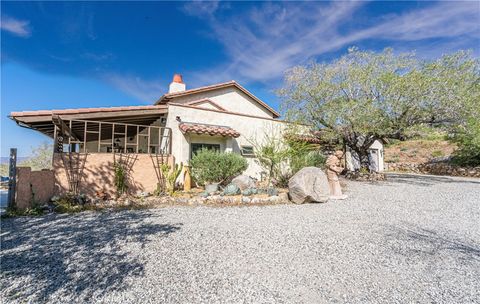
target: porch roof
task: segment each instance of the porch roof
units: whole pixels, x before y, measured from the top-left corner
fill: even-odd
[[[24,127],[30,128],[52,137],[54,132],[54,125],[52,118],[55,114],[64,120],[70,120],[74,119],[98,121],[109,122],[117,122],[142,125],[149,125],[159,118],[159,115],[168,113],[168,107],[165,105],[148,105],[146,106],[130,106],[116,107],[94,108],[82,108],[74,109],[52,110],[26,111],[22,112],[11,112],[9,117],[20,125]]]
[[[182,122],[179,124],[179,128],[183,133],[206,134],[212,136],[232,137],[236,138],[240,136],[240,133],[232,128],[227,126],[204,124],[186,122]]]

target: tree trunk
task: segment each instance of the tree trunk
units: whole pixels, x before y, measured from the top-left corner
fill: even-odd
[[[356,152],[358,153],[360,161],[360,170],[367,170],[369,173],[370,169],[370,162],[369,158],[368,147],[359,147]]]
[[[368,143],[368,145],[357,146],[358,141],[355,141],[351,142],[345,141],[347,146],[354,152],[358,155],[359,160],[360,164],[360,170],[364,171],[365,170],[370,171],[369,167],[370,167],[369,153],[368,150],[370,143]]]

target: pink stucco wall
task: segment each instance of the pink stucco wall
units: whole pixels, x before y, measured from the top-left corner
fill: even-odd
[[[53,160],[53,169],[55,177],[55,194],[61,194],[69,191],[69,180],[66,168],[71,167],[75,169],[68,172],[78,172],[79,188],[79,192],[94,197],[97,191],[103,191],[110,195],[114,195],[116,191],[114,183],[114,163],[115,161],[124,163],[127,169],[128,185],[128,192],[134,194],[140,191],[152,192],[156,190],[160,175],[159,168],[157,168],[157,157],[160,162],[168,162],[171,166],[174,162],[173,156],[164,157],[147,154],[123,154],[101,153],[70,153],[55,153]]]
[[[16,192],[15,201],[16,207],[21,210],[32,207],[33,203],[40,204],[48,202],[54,193],[54,174],[52,170],[32,171],[30,167],[17,167],[17,173]]]

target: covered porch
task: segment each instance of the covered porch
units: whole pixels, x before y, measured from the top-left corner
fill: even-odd
[[[69,192],[86,194],[91,197],[98,196],[98,193],[118,194],[116,184],[116,172],[119,167],[125,172],[127,186],[129,193],[161,191],[165,183],[160,169],[163,164],[174,165],[174,159],[172,153],[172,130],[166,126],[168,110],[167,106],[134,106],[130,107],[98,108],[42,111],[16,112],[11,113],[10,118],[20,126],[35,130],[51,138],[53,142],[52,166],[55,180],[55,195]]]

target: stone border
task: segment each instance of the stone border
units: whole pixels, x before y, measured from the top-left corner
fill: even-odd
[[[442,175],[452,176],[475,177],[480,177],[480,167],[462,167],[453,165],[446,163],[425,163],[421,164],[409,163],[386,163],[386,170],[393,172],[408,172],[421,174]]]

